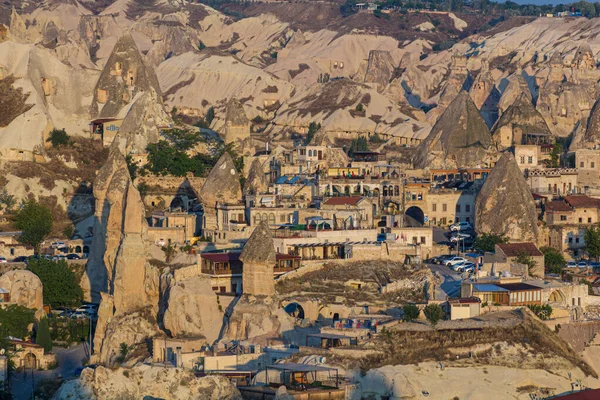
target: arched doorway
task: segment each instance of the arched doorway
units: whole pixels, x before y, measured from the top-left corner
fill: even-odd
[[[37,369],[37,362],[36,357],[34,354],[30,352],[31,353],[26,354],[24,358],[24,368],[27,369]]]
[[[416,206],[411,206],[405,211],[406,216],[411,217],[409,218],[415,221],[410,221],[422,226],[424,223],[424,214],[421,208]]]
[[[550,295],[548,301],[550,303],[558,303],[566,305],[566,297],[562,291],[560,290],[554,290]]]
[[[301,305],[297,303],[291,303],[284,307],[284,309],[288,314],[294,318],[299,319],[304,319],[305,317],[305,312]]]

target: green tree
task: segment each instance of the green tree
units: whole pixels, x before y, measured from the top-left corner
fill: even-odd
[[[49,326],[48,319],[44,317],[39,321],[36,333],[36,343],[44,348],[45,352],[48,352],[52,350],[52,341]]]
[[[528,307],[536,316],[542,320],[549,320],[551,316],[553,311],[551,306],[547,304],[548,305],[528,305]]]
[[[35,322],[35,310],[27,308],[23,306],[14,304],[11,304],[5,307],[0,307],[0,327],[1,337],[4,338],[11,336],[19,338],[25,338],[29,333],[29,326]]]
[[[320,129],[321,129],[321,124],[319,123],[315,123],[314,121],[309,124],[308,131],[306,139],[306,144],[309,144],[312,140],[313,139],[316,132]]]
[[[18,240],[22,243],[33,246],[36,254],[39,254],[42,241],[49,235],[52,230],[53,222],[51,210],[32,199],[25,201],[15,218],[15,225],[17,229],[22,230]]]
[[[66,146],[70,144],[70,136],[66,133],[65,129],[54,129],[49,133],[49,137],[46,141],[51,143],[54,148],[60,148],[60,146]]]
[[[524,252],[520,252],[515,259],[516,263],[523,264],[527,266],[529,271],[535,267],[536,263],[531,256],[527,254]]]
[[[584,236],[585,248],[589,257],[594,259],[597,261],[600,254],[600,226],[591,226],[586,229]]]
[[[357,12],[356,3],[354,0],[346,0],[346,2],[339,6],[340,13],[344,18],[349,16]]]
[[[83,297],[83,293],[78,281],[75,273],[70,269],[65,261],[60,261],[56,262],[42,258],[38,260],[31,260],[28,265],[28,269],[39,277],[43,285],[43,295],[45,304],[49,304],[53,307],[66,306],[74,306],[80,303]]]
[[[162,132],[162,136],[166,139],[166,141],[176,149],[180,151],[187,151],[194,148],[195,146],[203,140],[200,132],[196,131],[196,132],[186,129],[173,128]],[[214,109],[213,111],[213,119],[214,117]],[[210,114],[210,108],[209,111]]]
[[[363,136],[361,136],[356,139],[352,139],[350,147],[348,151],[348,155],[352,157],[355,152],[365,151],[369,151],[367,139]]]
[[[165,255],[165,259],[166,263],[170,263],[175,255],[176,253],[176,248],[170,243],[166,246],[162,246],[161,250],[163,251]]]
[[[416,305],[412,304],[408,304],[403,307],[403,320],[407,322],[410,322],[415,320],[419,317],[420,313],[419,309]]]
[[[544,263],[547,268],[549,273],[554,273],[561,274],[564,266],[565,266],[566,262],[565,258],[560,252],[553,248],[549,247],[543,247],[539,250],[544,254]]]
[[[549,166],[552,168],[559,168],[560,166],[560,156],[562,152],[562,147],[560,143],[555,143],[550,154],[550,159]]]
[[[125,159],[131,179],[133,180],[136,178],[139,167],[137,162],[134,161],[132,155],[130,154],[125,155]]]
[[[429,304],[424,308],[423,312],[428,321],[429,321],[434,328],[436,327],[438,322],[443,318],[444,314],[443,310],[439,304],[435,304],[431,303],[433,304]]]
[[[476,238],[473,244],[473,247],[480,252],[494,252],[496,244],[508,243],[508,238],[504,236],[497,235],[493,234],[485,233]]]
[[[206,123],[210,126],[212,123],[214,119],[215,115],[214,107],[211,106],[207,111],[205,118]]]

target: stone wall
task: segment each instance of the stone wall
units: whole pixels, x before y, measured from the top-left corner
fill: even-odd
[[[600,321],[590,321],[588,322],[577,322],[561,325],[558,331],[558,335],[569,344],[577,352],[583,351],[587,344],[593,339],[596,334],[600,332]]]

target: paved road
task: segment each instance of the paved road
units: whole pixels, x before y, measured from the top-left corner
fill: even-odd
[[[460,297],[461,281],[462,281],[461,274],[451,270],[450,268],[444,265],[428,264],[428,266],[432,272],[436,273],[443,278],[443,283],[435,288],[435,294],[436,300],[444,300],[449,297]]]
[[[32,386],[37,384],[40,381],[46,379],[57,379],[61,377],[65,379],[69,379],[75,377],[75,370],[82,365],[82,361],[87,359],[87,346],[81,344],[72,348],[56,348],[52,351],[57,355],[58,366],[56,369],[47,371],[33,371],[33,385],[32,380],[31,371],[25,371],[18,373],[13,373],[11,377],[11,392],[15,400],[27,399],[31,399],[32,395]]]

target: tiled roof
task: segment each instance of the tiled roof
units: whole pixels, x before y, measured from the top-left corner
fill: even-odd
[[[513,243],[497,244],[497,245],[507,257],[515,257],[521,254],[524,254],[530,256],[543,256],[543,253],[536,247],[534,243],[528,242],[524,242],[520,243]]]
[[[564,201],[560,200],[556,201],[546,202],[546,211],[551,212],[567,212],[572,211],[572,210],[571,206]]]
[[[565,196],[565,201],[573,207],[580,208],[600,208],[600,199],[593,198],[586,195],[576,195],[574,196]]]
[[[360,201],[362,197],[360,196],[342,196],[338,197],[332,197],[328,199],[328,200],[323,203],[326,205],[349,205],[356,206],[359,201]]]

